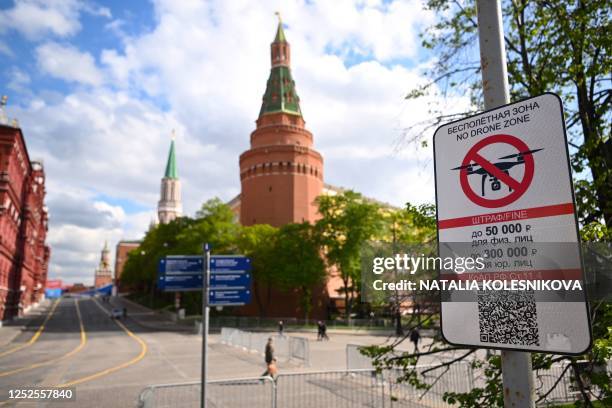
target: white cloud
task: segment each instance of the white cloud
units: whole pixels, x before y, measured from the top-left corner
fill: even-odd
[[[77,1],[64,1],[66,2],[54,1],[27,0],[25,1],[16,1],[13,8],[0,12],[0,26],[7,28],[12,28],[19,31],[29,39],[38,39],[48,34],[52,34],[63,37],[75,34],[81,28],[78,18]]]
[[[103,242],[108,239],[112,247],[118,238],[139,238],[154,216],[172,128],[177,129],[177,154],[186,214],[193,214],[203,201],[216,195],[227,201],[240,191],[238,156],[248,148],[269,71],[269,47],[277,24],[272,11],[279,9],[280,2],[176,1],[157,0],[155,4],[155,27],[141,36],[126,36],[118,23],[105,30],[121,36],[121,43],[100,53],[98,67],[92,55],[65,44],[48,42],[37,49],[39,66],[51,76],[94,87],[79,87],[62,96],[35,95],[28,106],[16,110],[33,157],[45,157],[51,216],[50,240],[53,250],[51,271],[53,275],[82,280],[92,276]],[[297,1],[281,2],[287,37],[292,47],[293,73],[308,129],[314,133],[315,146],[324,156],[326,181],[399,206],[407,202],[433,202],[433,170],[421,166],[431,160],[431,150],[410,147],[397,154],[392,151],[404,128],[428,117],[428,104],[436,100],[412,102],[403,99],[408,90],[423,81],[417,70],[400,65],[398,61],[417,55],[417,30],[432,17],[422,10],[419,1],[371,2],[325,1],[307,2]],[[54,196],[52,192],[65,190],[69,185],[83,201]],[[120,200],[123,204],[100,198],[100,194]],[[80,252],[87,255],[79,270]]]
[[[111,249],[111,262],[114,262],[114,244],[120,239],[128,238],[133,239],[141,238],[150,220],[151,211],[144,211],[132,214],[128,218],[123,208],[96,198],[96,194],[90,191],[72,186],[58,184],[55,178],[50,177],[47,187],[49,193],[46,200],[50,210],[50,226],[48,238],[48,242],[52,249],[52,261],[50,267],[50,276],[61,278],[68,282],[81,282],[87,284],[92,284],[95,269],[99,262],[101,249],[107,240]]]
[[[94,272],[100,258],[100,252],[104,245],[104,241],[108,240],[110,245],[121,237],[121,229],[91,229],[73,225],[62,225],[50,228],[47,240],[52,249],[49,275],[53,278],[60,278],[69,282],[82,282],[86,284],[93,284]]]
[[[68,81],[92,85],[96,86],[101,84],[103,80],[103,75],[96,65],[95,60],[91,54],[81,52],[73,46],[59,44],[52,42],[48,42],[36,48],[36,52],[37,62],[43,72],[60,79]]]
[[[10,71],[10,79],[6,87],[16,92],[27,93],[30,91],[25,87],[30,84],[31,80],[29,74],[18,68],[14,67]]]
[[[9,29],[18,31],[30,40],[38,40],[50,35],[61,37],[67,37],[75,34],[82,28],[79,19],[81,12],[93,15],[110,18],[111,14],[108,8],[98,6],[89,2],[77,0],[16,0],[12,8],[0,11],[0,33]]]

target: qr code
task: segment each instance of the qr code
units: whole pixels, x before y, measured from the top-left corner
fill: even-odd
[[[478,313],[481,342],[505,344],[527,345],[540,346],[538,331],[536,305],[533,292],[517,291],[478,291]]]

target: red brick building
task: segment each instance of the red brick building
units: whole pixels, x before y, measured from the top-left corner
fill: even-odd
[[[250,137],[250,148],[240,156],[241,199],[240,221],[242,225],[267,224],[278,226],[293,222],[314,221],[317,216],[317,209],[314,201],[321,194],[323,187],[323,158],[313,147],[313,135],[306,129],[290,67],[290,46],[285,37],[281,23],[279,23],[275,39],[271,46],[271,70],[256,126]]]
[[[45,242],[48,228],[48,212],[44,204],[45,192],[45,175],[42,163],[30,160],[22,131],[16,124],[12,126],[8,125],[6,118],[0,110],[0,320],[7,320],[19,315],[41,300],[46,284],[50,251]]]
[[[121,284],[121,277],[125,264],[127,261],[129,253],[135,250],[137,250],[141,243],[141,240],[122,240],[117,243],[116,248],[115,262],[114,275],[114,282],[118,289],[118,291],[122,289]]]

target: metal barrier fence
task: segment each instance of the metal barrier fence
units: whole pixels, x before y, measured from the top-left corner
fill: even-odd
[[[283,321],[285,328],[296,327],[304,328],[305,326],[316,330],[317,319],[303,319],[291,317],[268,318],[233,316],[215,316],[210,319],[209,328],[233,327],[245,329],[264,328],[277,329],[279,321]],[[395,320],[391,318],[355,319],[353,318],[348,321],[342,320],[326,320],[324,321],[328,329],[339,328],[377,328],[382,329],[386,328],[391,329],[395,327]]]
[[[573,402],[580,398],[580,392],[571,367],[567,370],[567,363],[563,364],[556,364],[545,370],[538,370],[534,373],[536,400],[545,395],[544,399],[539,402],[538,406],[547,406],[551,404]],[[483,379],[479,374],[479,370],[474,370],[468,362],[451,364],[450,371],[444,374],[423,398],[429,401],[433,400],[437,403],[441,403],[444,391],[466,392],[473,388],[476,381],[478,386],[483,386]],[[362,345],[346,344],[346,364],[347,370],[364,369],[373,369],[372,360],[359,352]],[[401,383],[391,380],[391,389],[407,398],[419,397],[422,392],[405,386]],[[432,366],[417,367],[417,372],[420,376],[424,370],[428,370],[426,378],[418,377],[427,383],[438,377],[441,372],[447,368],[429,371]],[[608,363],[607,370],[612,373],[612,363]]]
[[[302,337],[265,333],[249,332],[237,329],[223,327],[221,330],[221,342],[225,344],[241,348],[246,351],[263,354],[268,338],[272,337],[273,341],[276,359],[288,361],[297,361],[306,366],[310,366],[310,356],[309,339]]]
[[[415,407],[446,408],[451,406],[443,402],[442,397],[444,391],[467,391],[466,386],[462,381],[465,377],[464,368],[457,367],[441,376],[444,379],[435,379],[441,372],[430,373],[432,387],[429,391],[419,390],[409,384],[397,381],[402,372],[397,371],[386,371],[381,374],[373,370],[346,370],[280,374],[274,380],[269,377],[214,381],[209,382],[207,401],[210,407],[237,408],[320,408],[324,407],[343,408],[400,408]],[[194,407],[198,405],[200,396],[200,382],[182,384],[156,385],[148,387],[142,391],[139,397],[139,408]],[[426,370],[430,366],[417,366],[421,370]]]
[[[360,352],[360,348],[364,345],[348,344],[346,346],[346,370],[361,369],[373,369],[372,360],[368,357],[364,355]]]
[[[260,408],[275,408],[276,388],[273,378],[268,377],[250,378],[232,380],[208,381],[207,391],[208,395],[207,401],[209,408],[226,408],[237,407]],[[199,407],[201,395],[201,382],[196,382],[156,385],[150,386],[141,391],[138,401],[138,408],[186,408]]]

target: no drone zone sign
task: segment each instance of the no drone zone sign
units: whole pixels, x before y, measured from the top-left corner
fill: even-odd
[[[444,270],[440,274],[440,279],[455,280],[546,280],[579,281],[585,289],[562,103],[557,95],[547,93],[443,125],[434,133],[434,156],[439,252],[441,257],[451,256],[482,257],[485,265],[483,269],[461,274]],[[590,347],[591,340],[589,318],[584,290],[560,291],[493,291],[475,290],[471,292],[444,293],[441,305],[441,323],[443,336],[449,343],[479,347],[565,354],[581,354]]]

